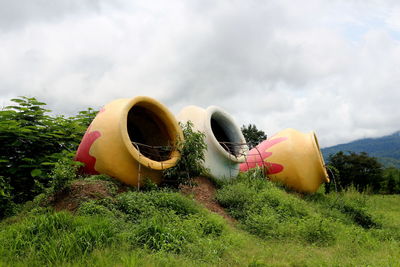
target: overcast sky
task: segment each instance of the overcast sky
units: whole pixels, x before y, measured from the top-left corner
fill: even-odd
[[[129,98],[141,95],[151,96],[165,104],[176,114],[186,105],[210,106],[215,105],[222,107],[236,118],[239,125],[253,123],[270,135],[288,127],[304,131],[316,131],[322,147],[337,144],[364,137],[374,137],[389,134],[400,129],[400,2],[396,0],[307,0],[303,1],[275,0],[225,0],[161,0],[157,1],[101,0],[0,0],[0,107],[8,105],[11,98],[24,95],[37,98],[47,103],[49,108],[58,114],[73,114],[88,107],[98,108],[118,97]]]

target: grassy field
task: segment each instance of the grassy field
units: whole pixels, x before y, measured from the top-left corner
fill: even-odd
[[[233,181],[220,184],[215,197],[218,201],[238,223],[231,224],[217,214],[210,212],[190,198],[172,190],[158,189],[142,192],[132,191],[117,193],[117,185],[107,180],[108,197],[97,199],[84,199],[74,214],[67,211],[55,212],[51,205],[44,205],[46,196],[39,196],[35,201],[26,204],[19,214],[0,222],[0,266],[85,266],[249,266],[400,266],[400,195],[365,195],[352,190],[342,193],[303,195],[288,192],[283,188],[267,181],[255,172],[244,175]],[[96,184],[96,178],[90,181]]]

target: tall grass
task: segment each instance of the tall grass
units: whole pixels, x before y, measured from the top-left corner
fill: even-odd
[[[93,249],[105,247],[113,243],[116,239],[117,228],[110,219],[105,218],[83,217],[75,217],[66,212],[58,212],[29,217],[19,223],[14,224],[1,231],[0,240],[1,247],[0,252],[1,258],[11,263],[16,260],[24,260],[29,259],[30,262],[40,264],[56,263],[62,261],[67,261],[90,253]]]
[[[227,184],[218,191],[217,198],[220,204],[226,208],[232,216],[240,221],[244,229],[264,239],[294,240],[319,246],[330,246],[335,244],[337,237],[347,228],[380,229],[382,226],[378,219],[367,210],[367,196],[359,193],[353,189],[341,193],[305,195],[291,194],[286,192],[282,187],[278,186],[262,177],[261,173],[256,170],[251,172],[240,174],[237,179]]]
[[[114,198],[107,198],[95,201],[89,201],[82,203],[76,215],[66,212],[52,212],[47,211],[42,214],[32,213],[24,214],[28,217],[17,219],[15,223],[8,224],[4,221],[0,236],[0,258],[5,263],[11,264],[16,261],[29,262],[29,265],[56,265],[61,263],[72,262],[86,257],[95,250],[123,247],[127,250],[142,249],[156,253],[161,252],[185,255],[193,259],[202,258],[212,262],[219,259],[229,246],[229,242],[227,242],[226,225],[222,218],[207,212],[192,200],[185,197],[178,193],[161,190],[162,191],[138,192],[129,192],[123,193]]]
[[[239,175],[237,179],[220,184],[216,198],[239,223],[234,227],[229,225],[219,216],[209,212],[192,200],[176,192],[160,189],[144,192],[130,191],[99,200],[88,200],[82,203],[74,215],[68,212],[54,212],[51,207],[34,206],[41,201],[35,201],[20,214],[0,222],[0,266],[180,266],[352,266],[356,265],[385,266],[396,266],[400,261],[400,217],[399,196],[368,196],[351,189],[340,193],[304,195],[289,193],[283,188],[266,180],[257,171]]]

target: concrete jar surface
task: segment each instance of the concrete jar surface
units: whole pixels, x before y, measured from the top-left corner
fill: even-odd
[[[262,142],[250,151],[247,156],[246,162],[240,165],[240,171],[246,171],[257,166],[264,167],[266,171],[266,175],[272,180],[281,182],[287,186],[299,192],[304,192],[311,193],[317,191],[321,184],[329,181],[323,158],[320,150],[317,138],[314,132],[307,133],[303,133],[293,129],[286,129]]]
[[[184,137],[174,115],[163,105],[150,97],[139,96],[131,99],[117,99],[104,106],[97,115],[87,130],[77,151],[76,160],[85,163],[84,172],[90,174],[107,174],[127,184],[134,186],[140,186],[146,177],[157,183],[161,182],[162,170],[174,166],[180,157],[179,153],[175,148],[176,141]]]
[[[192,122],[195,130],[205,133],[205,141],[207,146],[207,150],[205,154],[205,159],[204,166],[209,169],[210,176],[219,179],[236,177],[239,171],[239,164],[245,161],[245,156],[248,150],[245,139],[240,129],[234,120],[232,116],[222,109],[215,106],[211,106],[205,109],[195,106],[188,106],[183,108],[177,116],[178,121],[185,124],[188,120]]]

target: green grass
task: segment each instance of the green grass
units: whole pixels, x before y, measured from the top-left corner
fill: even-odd
[[[217,193],[217,199],[238,222],[233,226],[217,215],[209,212],[191,199],[177,192],[161,189],[144,192],[130,191],[108,198],[83,202],[75,214],[67,212],[54,212],[51,207],[38,207],[38,201],[31,203],[19,214],[0,222],[0,266],[191,266],[400,266],[400,195],[365,195],[352,190],[341,193],[302,195],[288,192],[283,188],[263,179],[257,172],[242,175],[233,181],[221,183]]]

